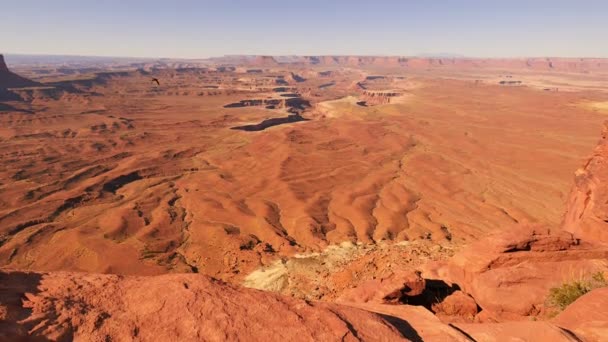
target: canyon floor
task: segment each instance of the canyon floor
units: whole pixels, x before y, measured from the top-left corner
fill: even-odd
[[[501,234],[529,242],[514,249],[532,258],[508,255],[504,268],[540,263],[593,273],[607,270],[604,234],[563,228],[563,219],[577,204],[575,174],[595,148],[608,112],[608,72],[539,70],[510,66],[469,69],[462,67],[415,69],[375,66],[281,64],[262,57],[249,65],[163,66],[146,65],[101,71],[23,67],[15,69],[34,83],[0,89],[0,278],[0,290],[11,302],[4,302],[4,337],[28,335],[59,339],[88,336],[146,340],[155,335],[132,319],[125,336],[109,307],[75,322],[76,309],[57,307],[60,300],[84,286],[89,298],[75,300],[86,308],[102,304],[90,298],[102,287],[112,285],[130,306],[122,315],[140,318],[151,326],[159,322],[127,311],[156,310],[141,303],[147,300],[136,290],[137,282],[148,283],[150,294],[167,284],[194,282],[198,297],[217,292],[219,306],[245,316],[233,299],[274,301],[288,311],[299,308],[304,329],[319,329],[308,319],[316,314],[332,316],[334,330],[325,328],[316,335],[270,335],[270,339],[339,339],[336,331],[361,340],[432,339],[486,341],[514,328],[499,324],[547,324],[537,332],[549,340],[583,338],[602,340],[596,328],[577,333],[568,320],[535,302],[528,308],[499,307],[485,292],[509,286],[509,277],[491,285],[474,283],[489,266],[469,277],[472,245],[480,257],[507,258]],[[405,282],[426,286],[439,279],[446,284],[434,288],[433,299],[407,302],[405,290],[399,287],[398,306],[386,298],[362,300],[368,288],[380,288],[406,271]],[[202,327],[193,335],[183,326],[176,330],[186,339],[257,339],[261,336]],[[458,284],[458,293],[473,299],[473,309],[464,316],[438,306],[456,290],[451,284]],[[570,280],[571,271],[536,278],[538,299],[546,297],[550,288]],[[43,318],[33,321],[18,308],[25,292],[35,313],[44,316],[53,305],[56,317],[70,317],[52,324]],[[415,316],[419,325],[443,335],[426,335],[407,321]],[[201,312],[214,312],[214,304],[202,303]],[[240,286],[280,293],[271,294],[245,289]],[[11,82],[5,65],[0,76]],[[198,325],[195,314],[186,324]],[[190,306],[194,298],[179,298]],[[365,329],[379,329],[378,336]],[[517,338],[539,340],[531,335]]]

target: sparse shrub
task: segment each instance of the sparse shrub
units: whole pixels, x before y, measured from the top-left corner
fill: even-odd
[[[583,278],[564,283],[558,287],[551,288],[549,294],[548,300],[550,305],[562,310],[572,303],[580,297],[594,289],[608,286],[608,284],[602,272],[597,272],[590,276],[592,277]]]

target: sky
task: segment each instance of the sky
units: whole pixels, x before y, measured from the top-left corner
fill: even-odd
[[[608,57],[608,0],[404,0],[400,1],[318,0],[234,0],[191,0],[107,0],[103,1],[79,0],[4,0],[0,5],[0,53],[148,57],[199,58],[238,54],[285,55],[392,55],[407,56],[447,53],[475,57]]]

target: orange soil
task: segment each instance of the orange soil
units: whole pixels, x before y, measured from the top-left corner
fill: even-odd
[[[399,101],[363,107],[349,101],[318,103],[362,94],[354,85],[370,72],[340,69],[327,78],[310,69],[295,72],[307,79],[297,83],[283,67],[257,74],[190,70],[153,72],[151,76],[135,72],[74,82],[84,93],[55,93],[42,89],[19,92],[31,102],[6,102],[14,109],[0,114],[0,266],[37,270],[69,270],[140,275],[192,271],[239,282],[255,269],[296,253],[314,252],[345,241],[368,243],[422,239],[459,246],[515,222],[530,221],[558,224],[572,180],[572,172],[594,145],[603,116],[579,104],[606,101],[606,94],[588,91],[548,92],[532,87],[515,87],[422,75],[380,82],[371,88],[401,90],[405,97]],[[226,108],[222,106],[245,99],[281,98],[273,92],[275,75],[283,75],[289,86],[313,105],[302,114],[311,121],[284,124],[253,133],[229,128],[287,115],[285,110],[260,107]],[[322,91],[317,87],[332,81],[336,84]],[[159,78],[161,85],[155,88],[149,77]]]

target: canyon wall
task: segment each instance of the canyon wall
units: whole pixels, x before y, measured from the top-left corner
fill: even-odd
[[[301,56],[296,58],[292,58],[281,64],[290,64],[304,66],[316,66],[379,67],[419,69],[447,68],[470,69],[521,69],[538,71],[587,72],[608,71],[608,58],[562,58],[558,57],[536,58],[435,58],[389,56]],[[255,56],[251,63],[260,66],[275,66],[279,64],[276,60],[284,60],[282,56]]]
[[[605,185],[608,184],[608,122],[605,122],[603,127],[602,136],[597,147],[586,161],[583,167],[577,170],[575,174],[575,184],[572,189],[567,204],[567,210],[564,216],[563,225],[563,229],[572,232],[576,237],[592,241],[608,243],[608,187]]]

